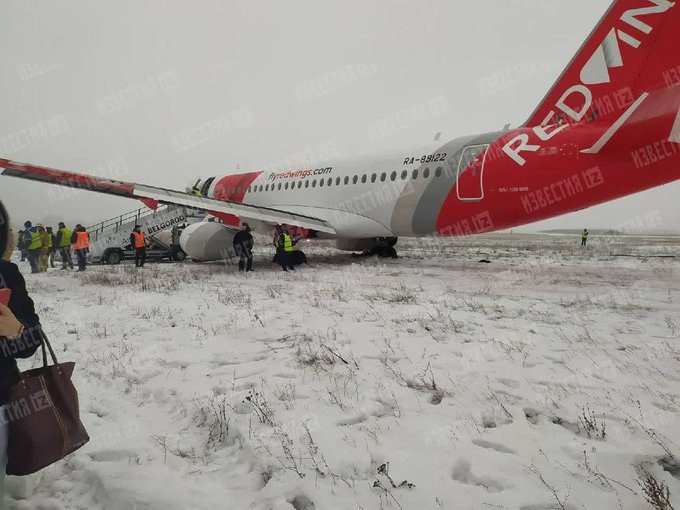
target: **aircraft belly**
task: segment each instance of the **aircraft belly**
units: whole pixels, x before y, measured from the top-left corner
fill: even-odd
[[[295,214],[307,214],[327,221],[336,231],[336,235],[323,234],[323,237],[330,238],[346,238],[379,237],[392,236],[393,234],[387,227],[375,219],[371,217],[351,212],[323,207],[295,205],[285,205],[281,204],[276,207]]]

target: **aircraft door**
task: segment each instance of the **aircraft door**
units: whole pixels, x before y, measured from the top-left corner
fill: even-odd
[[[469,202],[476,202],[481,201],[484,197],[484,182],[483,178],[487,153],[489,146],[487,143],[482,145],[469,146],[465,148],[460,158],[457,171],[457,195],[459,200]]]

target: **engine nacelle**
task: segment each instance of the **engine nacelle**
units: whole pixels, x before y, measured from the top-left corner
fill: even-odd
[[[180,246],[190,259],[201,261],[209,261],[224,260],[230,258],[234,255],[233,248],[234,231],[217,222],[201,222],[190,225],[183,230],[180,239]]]

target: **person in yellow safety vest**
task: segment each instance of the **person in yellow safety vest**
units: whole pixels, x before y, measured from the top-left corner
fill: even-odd
[[[89,234],[82,225],[78,224],[72,236],[71,240],[77,257],[78,267],[79,267],[78,271],[85,271],[87,264],[87,254],[89,250]]]
[[[58,224],[59,228],[56,237],[56,247],[59,253],[62,263],[62,270],[66,270],[67,266],[72,270],[74,267],[71,254],[71,239],[73,232],[64,225],[63,221]]]
[[[38,264],[39,272],[46,272],[48,267],[49,257],[49,252],[52,246],[52,241],[51,234],[48,232],[46,230],[42,224],[38,224],[37,227],[41,242],[41,245]]]
[[[137,224],[130,236],[130,243],[134,247],[135,251],[135,266],[139,268],[144,266],[146,259],[146,245],[145,234],[141,231],[141,227]]]
[[[28,258],[32,273],[39,273],[38,261],[42,244],[39,232],[36,227],[33,227],[31,221],[25,221],[25,227],[24,238],[26,249],[28,253]]]
[[[581,235],[582,244],[581,245],[586,247],[589,234],[589,231],[586,229],[584,229]]]
[[[51,245],[49,249],[49,264],[51,268],[55,268],[54,260],[57,249],[56,236],[53,231],[53,227],[46,227],[47,232],[50,236],[51,241]]]
[[[293,239],[289,232],[279,225],[277,229],[276,239],[278,263],[286,273],[289,270],[295,270],[292,259],[293,245]]]

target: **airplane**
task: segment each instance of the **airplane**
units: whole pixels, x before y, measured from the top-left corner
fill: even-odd
[[[177,204],[205,210],[222,221],[192,224],[182,234],[181,243],[189,257],[204,260],[222,257],[240,223],[247,221],[254,230],[270,234],[274,225],[282,224],[296,229],[301,237],[336,240],[339,248],[350,251],[362,251],[399,237],[463,236],[507,229],[587,208],[680,179],[680,13],[676,2],[667,0],[615,0],[540,104],[521,127],[434,143],[415,151],[334,160],[308,168],[294,168],[271,171],[238,172],[199,180],[192,190],[179,191],[119,181],[0,159],[4,175],[138,199],[153,209],[159,204]]]

